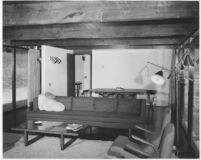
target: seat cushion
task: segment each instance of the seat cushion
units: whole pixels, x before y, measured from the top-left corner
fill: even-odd
[[[131,141],[128,137],[124,136],[118,136],[113,143],[110,149],[109,148],[108,154],[111,155],[121,158],[124,158],[139,157],[141,156],[136,153],[135,152],[135,148],[136,148],[142,151],[147,153],[148,154],[152,155],[152,154],[154,151],[154,149],[148,145],[141,143],[137,144],[136,142]],[[128,152],[126,149],[129,145],[131,147],[129,147],[130,149],[133,153]]]
[[[92,97],[73,97],[72,102],[72,110],[75,111],[93,111],[93,104],[94,98]]]
[[[133,99],[119,99],[118,104],[118,112],[123,113],[131,113],[135,114],[140,115],[141,110],[141,106],[139,102],[141,100]]]
[[[111,147],[115,146],[118,147],[125,148],[126,147],[126,143],[127,145],[130,141],[128,137],[124,136],[118,136],[113,143]]]
[[[128,137],[122,136],[118,136],[115,140],[112,145],[108,151],[108,155],[109,155],[120,158],[133,158],[133,155],[125,151],[124,149],[129,142],[129,141]]]
[[[60,96],[55,98],[56,101],[61,103],[64,104],[65,108],[65,110],[71,110],[72,97]]]
[[[94,103],[94,111],[97,112],[116,112],[117,108],[117,99],[115,98],[95,98]]]

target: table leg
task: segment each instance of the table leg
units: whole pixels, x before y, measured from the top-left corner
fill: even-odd
[[[43,135],[38,135],[30,140],[29,140],[28,136],[28,132],[26,129],[24,132],[24,145],[27,146],[35,142],[43,137]]]
[[[25,128],[24,133],[24,145],[27,146],[28,144],[28,132]]]
[[[61,150],[64,150],[64,137],[63,133],[61,133],[60,142]]]
[[[61,134],[60,142],[61,150],[63,150],[72,144],[77,138],[72,138],[69,140],[64,144],[64,136],[65,135]]]

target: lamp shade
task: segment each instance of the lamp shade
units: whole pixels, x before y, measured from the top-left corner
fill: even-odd
[[[151,77],[152,82],[153,82],[158,85],[163,85],[165,81],[164,77],[163,76],[163,71],[161,71],[163,70],[159,71],[153,75]]]
[[[185,65],[181,64],[180,69],[183,70],[184,70],[184,66]]]
[[[194,62],[193,61],[189,55],[186,55],[185,59],[184,57],[184,61],[183,65],[186,66],[194,66]]]

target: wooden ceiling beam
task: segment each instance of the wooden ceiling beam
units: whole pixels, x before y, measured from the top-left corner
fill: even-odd
[[[189,32],[196,26],[193,24],[166,24],[156,25],[158,24],[150,25],[142,25],[128,24],[124,23],[115,25],[110,23],[83,23],[79,24],[75,24],[45,25],[13,27],[3,27],[3,40],[32,40],[39,39],[37,40],[52,39],[58,39],[81,38],[120,38],[149,37],[173,36],[189,35]]]
[[[125,45],[150,45],[169,44],[178,44],[183,40],[184,36],[176,36],[172,37],[158,37],[134,38],[115,38],[111,39],[111,38],[106,39],[96,38],[91,38],[93,39],[88,38],[80,39],[82,38],[74,39],[56,39],[50,40],[52,39],[40,40],[41,39],[32,40],[12,41],[11,43],[17,46],[38,46],[43,45],[58,46],[56,47],[63,46],[68,46],[66,47],[75,46],[97,46],[97,45],[101,46],[108,45],[112,46]]]
[[[96,46],[69,46],[71,47],[65,46],[60,46],[60,48],[63,48],[77,50],[84,50],[99,49],[174,49],[176,45],[172,44],[167,44],[169,45],[165,44],[155,45],[149,44],[151,45],[120,45],[116,46],[104,45],[98,46],[100,45]]]
[[[199,17],[199,2],[193,1],[134,1],[70,1],[63,1],[57,2],[53,1],[49,2],[45,1],[41,2],[40,1],[34,2],[24,2],[16,1],[8,2],[4,1],[3,6],[3,26],[10,26],[33,25],[58,24],[88,22],[114,22],[133,21],[156,20],[179,19],[193,19]]]

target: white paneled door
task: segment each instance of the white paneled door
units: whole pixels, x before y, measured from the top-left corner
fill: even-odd
[[[64,49],[48,46],[43,45],[41,49],[42,59],[42,93],[50,92],[51,93],[57,96],[67,96],[67,89],[68,91],[67,85],[68,81],[67,74],[68,76],[67,70],[68,72],[67,65],[67,58],[68,58],[67,54],[71,54],[74,52],[71,50]]]

